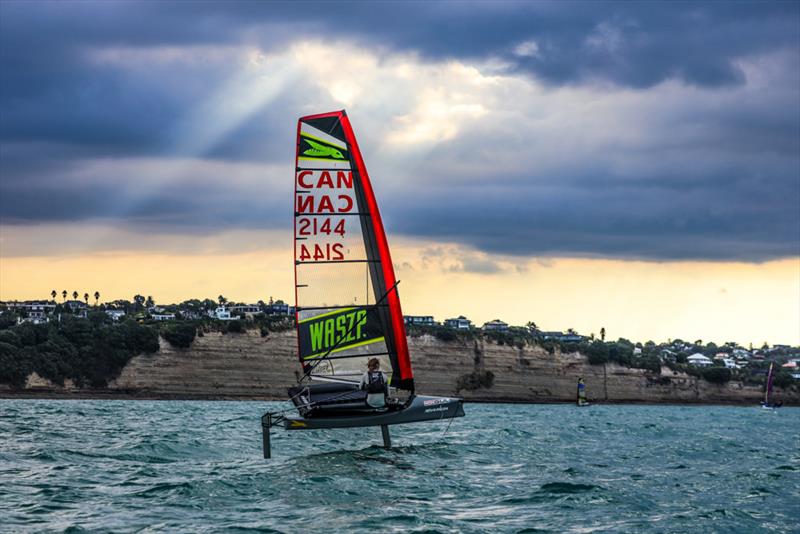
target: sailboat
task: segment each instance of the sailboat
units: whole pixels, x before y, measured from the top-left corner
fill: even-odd
[[[577,386],[577,406],[582,407],[589,406],[590,404],[587,399],[586,395],[585,384],[583,378],[579,378]]]
[[[297,343],[297,353],[302,369],[297,385],[287,391],[297,415],[285,415],[287,411],[265,413],[262,417],[264,458],[270,458],[270,428],[281,425],[287,430],[305,430],[381,426],[384,447],[391,447],[388,425],[464,417],[463,400],[459,398],[416,395],[398,289],[387,239],[366,167],[348,117],[343,110],[303,117],[298,120],[295,171],[294,222],[295,255],[294,259]],[[368,363],[375,358],[387,378],[389,392],[382,407],[367,402],[368,392],[360,387]]]
[[[783,403],[774,403],[771,398],[772,394],[774,376],[773,373],[773,367],[774,363],[770,363],[767,378],[765,389],[765,397],[761,404],[762,408],[770,410],[781,407]]]

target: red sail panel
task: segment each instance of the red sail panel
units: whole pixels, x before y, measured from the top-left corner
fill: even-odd
[[[413,391],[413,379],[399,299],[388,245],[368,175],[349,121],[343,111],[303,117],[298,124],[297,151],[295,182],[295,265],[298,353],[306,373],[313,378],[357,382],[365,369],[367,360],[376,357],[381,360],[393,386]]]

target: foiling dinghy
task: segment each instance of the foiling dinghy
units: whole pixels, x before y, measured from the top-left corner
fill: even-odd
[[[298,121],[294,201],[295,263],[297,350],[303,372],[296,386],[288,389],[289,398],[299,415],[283,415],[288,412],[266,412],[262,417],[264,458],[271,457],[270,429],[281,425],[287,430],[307,430],[381,426],[384,447],[391,447],[388,425],[440,420],[464,416],[463,401],[458,398],[423,396],[414,394],[414,381],[395,275],[386,237],[367,171],[346,112],[339,111],[303,117]],[[369,361],[376,358],[388,381],[388,392],[376,408],[373,396],[360,386]]]

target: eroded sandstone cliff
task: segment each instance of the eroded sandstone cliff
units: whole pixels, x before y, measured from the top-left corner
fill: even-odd
[[[446,343],[430,336],[409,338],[418,393],[456,395],[475,401],[565,402],[575,401],[577,378],[584,377],[590,400],[602,402],[704,403],[730,403],[757,404],[762,396],[761,388],[733,382],[720,386],[686,375],[676,375],[663,367],[661,376],[639,369],[630,369],[615,365],[589,366],[585,357],[577,353],[552,355],[538,347],[527,346],[521,349],[484,340],[460,339]],[[135,357],[106,391],[97,394],[163,398],[224,398],[285,399],[286,387],[295,383],[295,374],[299,367],[295,359],[296,341],[293,332],[274,333],[262,338],[256,330],[240,334],[211,333],[196,339],[189,349],[177,349],[162,340],[159,353]],[[68,393],[40,380],[29,380],[28,392]],[[788,403],[797,404],[800,400],[797,390],[777,393]],[[89,391],[73,389],[72,394],[93,394]]]

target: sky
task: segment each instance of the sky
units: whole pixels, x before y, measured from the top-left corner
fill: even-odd
[[[370,173],[392,249],[405,313],[446,318],[463,314],[479,324],[495,318],[520,325],[532,320],[547,331],[568,329],[642,341],[675,339],[800,344],[800,3],[796,2],[56,2],[0,1],[0,299],[47,298],[51,289],[95,293],[105,301],[144,293],[163,303],[222,294],[236,302],[292,298],[292,192],[296,120],[303,115],[346,108]]]

